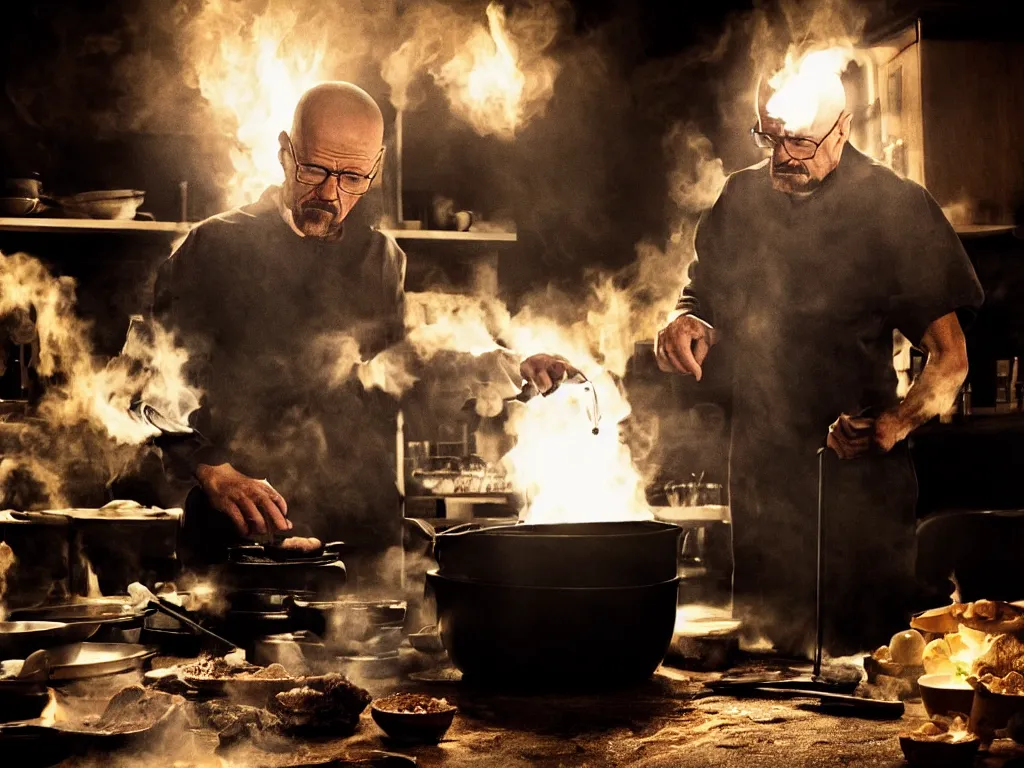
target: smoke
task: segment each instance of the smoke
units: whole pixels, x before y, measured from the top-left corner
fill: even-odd
[[[483,18],[476,7],[472,11],[460,10],[438,2],[419,3],[402,16],[400,37],[402,41],[383,62],[380,73],[390,87],[392,104],[400,110],[414,108],[423,95],[416,90],[417,79],[426,72],[443,91],[454,113],[463,119],[480,135],[511,139],[519,128],[544,112],[553,92],[560,65],[546,53],[557,35],[560,24],[558,9],[553,3],[537,2],[517,4],[508,20],[501,5],[491,2]]]
[[[34,338],[36,369],[46,385],[31,421],[11,424],[5,434],[11,441],[0,464],[0,502],[23,509],[44,504],[67,506],[77,487],[103,488],[139,456],[140,447],[158,432],[129,413],[129,406],[141,396],[173,421],[185,422],[199,403],[198,393],[187,386],[183,373],[186,355],[170,334],[155,325],[147,339],[136,324],[120,356],[104,364],[93,351],[89,325],[75,313],[75,284],[71,278],[53,276],[41,262],[25,254],[0,255],[0,318],[21,317]]]

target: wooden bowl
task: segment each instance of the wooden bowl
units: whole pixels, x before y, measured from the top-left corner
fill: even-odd
[[[965,716],[970,716],[975,694],[974,689],[963,680],[953,675],[943,674],[925,674],[918,679],[921,697],[925,708],[930,717],[943,716],[951,716],[954,712]]]
[[[899,739],[900,745],[907,762],[916,768],[955,768],[972,766],[980,746],[979,738],[971,737],[954,743],[914,738],[911,734],[900,734]]]
[[[1024,711],[1024,695],[997,694],[990,691],[981,683],[977,683],[974,688],[974,696],[970,715],[969,730],[986,742],[993,740],[996,736],[995,732],[1005,728],[1013,716]]]
[[[393,711],[397,702],[419,699],[425,704],[431,701],[433,697],[416,694],[395,694],[373,701],[371,705],[371,716],[377,725],[393,740],[408,743],[436,744],[442,740],[452,724],[457,708],[450,704],[440,712],[416,713]]]

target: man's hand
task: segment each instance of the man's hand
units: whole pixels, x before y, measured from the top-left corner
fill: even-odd
[[[913,425],[901,417],[896,410],[884,412],[876,419],[868,417],[855,417],[843,414],[830,426],[826,443],[840,458],[852,459],[870,452],[887,453],[898,443],[909,435],[912,430]]]
[[[522,378],[529,382],[542,394],[550,394],[566,379],[578,374],[579,372],[568,360],[560,356],[540,353],[534,355],[521,362],[520,371]]]
[[[292,529],[292,524],[287,518],[287,505],[283,497],[275,490],[264,482],[249,477],[239,472],[228,463],[216,466],[200,465],[196,471],[196,476],[212,507],[230,518],[241,535],[248,537],[267,534],[269,527],[274,530],[283,531]]]
[[[856,417],[845,414],[841,414],[837,420],[828,429],[827,444],[841,459],[852,459],[867,453],[874,447],[874,439],[876,424],[876,419],[868,417]]]
[[[655,351],[658,367],[665,372],[676,372],[686,375],[694,375],[699,382],[702,377],[702,365],[714,341],[712,329],[704,323],[690,315],[681,315],[673,320],[658,333]]]

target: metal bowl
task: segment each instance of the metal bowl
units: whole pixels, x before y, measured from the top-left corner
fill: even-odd
[[[38,197],[30,197],[15,196],[0,198],[0,216],[5,217],[19,217],[28,216],[36,212],[40,206],[40,201]]]
[[[70,643],[82,642],[95,634],[99,628],[99,623],[67,623],[52,621],[0,621],[0,656],[7,658],[18,658],[40,649]]]
[[[83,193],[72,196],[63,200],[63,204],[66,210],[93,218],[99,219],[126,220],[134,219],[138,209],[144,201],[145,192],[138,190],[103,190]]]

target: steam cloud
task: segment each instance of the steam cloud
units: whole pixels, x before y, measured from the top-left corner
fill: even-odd
[[[139,447],[158,433],[156,429],[129,414],[130,405],[140,397],[170,419],[187,423],[189,414],[199,406],[199,394],[185,383],[183,369],[187,356],[169,333],[154,325],[148,337],[137,330],[130,334],[121,355],[104,365],[93,352],[88,325],[75,313],[75,284],[71,278],[52,276],[41,262],[23,253],[0,256],[0,318],[17,318],[28,339],[35,338],[36,369],[46,385],[32,421],[12,424],[5,436],[11,440],[0,463],[0,500],[4,505],[24,509],[44,504],[67,505],[73,496],[69,489],[81,483],[102,489],[139,456]]]

